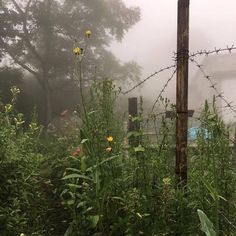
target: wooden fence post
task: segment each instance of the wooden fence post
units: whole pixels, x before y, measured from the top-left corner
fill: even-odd
[[[176,127],[176,174],[178,178],[179,186],[185,187],[187,183],[187,139],[188,117],[188,72],[189,50],[189,0],[178,0],[178,12],[177,49],[177,72],[176,95],[176,108],[177,112]]]

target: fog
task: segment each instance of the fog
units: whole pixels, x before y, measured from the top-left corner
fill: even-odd
[[[124,61],[135,60],[142,68],[142,79],[163,67],[173,64],[173,52],[176,51],[177,17],[177,0],[124,0],[127,6],[139,6],[141,10],[141,20],[129,31],[121,42],[114,42],[111,49],[120,60]],[[236,43],[236,33],[235,29],[236,21],[236,4],[235,0],[192,0],[190,3],[190,52],[194,52],[198,50],[204,49],[225,48],[227,44],[230,46]],[[154,101],[162,87],[168,78],[168,73],[160,76],[157,76],[146,82],[144,86],[139,91],[145,98]],[[227,100],[232,101],[236,104],[236,98],[231,88],[236,85],[232,79],[220,83],[220,88]],[[195,68],[190,65],[190,69],[189,96],[190,106],[195,106],[194,99],[199,105],[199,99],[197,102],[195,98],[190,99],[194,92],[191,81],[197,72]],[[168,87],[164,95],[173,99],[175,98],[175,77]],[[215,67],[219,70],[219,66],[225,67],[224,60],[218,63]],[[206,95],[202,93],[201,103],[203,103]],[[210,74],[215,70],[213,65],[209,72]],[[236,68],[236,62],[234,62],[231,69]],[[200,62],[205,59],[201,56]]]

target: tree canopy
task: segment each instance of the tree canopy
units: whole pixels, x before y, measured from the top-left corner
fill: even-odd
[[[98,0],[94,1],[82,0],[3,0],[1,4],[0,17],[2,26],[0,30],[0,56],[11,58],[16,65],[34,75],[37,80],[45,92],[45,105],[48,115],[47,123],[51,118],[50,91],[54,89],[61,88],[74,79],[74,63],[75,59],[72,51],[75,46],[84,47],[86,43],[86,38],[84,32],[89,29],[93,33],[89,40],[84,63],[84,76],[87,80],[92,77],[96,69],[96,74],[102,77],[106,76],[115,79],[126,79],[126,81],[135,80],[139,78],[140,68],[136,63],[130,62],[122,64],[109,50],[109,46],[112,40],[121,40],[125,34],[140,18],[140,13],[138,8],[133,7],[129,8],[120,0]]]

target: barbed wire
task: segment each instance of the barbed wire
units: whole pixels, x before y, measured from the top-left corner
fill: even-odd
[[[166,82],[158,95],[153,104],[150,112],[146,115],[147,117],[145,124],[144,122],[143,124],[144,128],[146,126],[149,120],[153,115],[153,112],[155,107],[159,100],[162,96],[163,92],[164,93],[170,82],[174,77],[174,76],[176,73],[177,69],[175,68],[176,69],[172,72],[171,76],[167,79],[167,82]],[[161,112],[157,114],[156,115],[156,116],[161,115],[167,113],[165,112]]]
[[[154,77],[155,76],[163,72],[171,69],[176,67],[176,64],[175,64],[173,65],[172,65],[162,68],[159,70],[153,73],[147,77],[137,84],[135,85],[131,88],[124,92],[123,92],[121,88],[120,92],[121,94],[125,95],[129,93],[137,88],[143,84],[147,81]]]
[[[232,113],[236,113],[236,106],[232,106],[232,102],[228,102],[223,93],[218,90],[217,85],[217,84],[213,82],[211,78],[212,76],[208,75],[204,70],[202,65],[195,60],[195,57],[202,56],[208,56],[214,54],[219,55],[219,53],[224,52],[232,53],[232,51],[236,50],[236,46],[232,45],[233,46],[227,46],[224,48],[218,48],[220,49],[215,48],[211,50],[201,50],[196,52],[190,53],[189,53],[188,57],[190,62],[191,62],[197,66],[202,74],[204,78],[208,80],[210,84],[210,88],[214,90],[216,94],[216,98],[218,98],[222,100],[225,104],[225,106],[221,109],[230,109]],[[165,67],[157,71],[150,75],[140,82],[131,88],[124,92],[120,89],[120,93],[124,95],[129,93],[137,88],[153,77],[165,71],[174,69],[173,73],[171,75],[167,81],[164,85],[154,102],[150,111],[147,116],[150,117],[154,114],[153,113],[154,109],[157,103],[168,86],[170,81],[171,81],[176,73],[177,69],[177,58],[181,52],[177,53],[174,52],[173,60],[175,61],[175,64],[170,66]]]
[[[165,90],[168,86],[170,82],[173,78],[176,73],[177,69],[175,69],[167,81],[164,85],[157,97],[156,100],[155,100],[151,110],[149,113],[150,114],[153,112],[156,105],[158,101],[162,96],[162,95],[165,91]]]
[[[217,84],[213,82],[211,78],[213,76],[208,75],[205,71],[204,72],[203,65],[199,64],[193,57],[190,57],[189,60],[199,68],[199,70],[202,74],[204,78],[208,80],[210,84],[210,88],[214,90],[216,94],[216,97],[219,98],[226,104],[225,107],[229,108],[229,109],[235,113],[236,113],[236,109],[234,109],[234,106],[230,104],[234,103],[232,102],[228,102],[226,98],[224,97],[223,92],[220,92],[217,87]]]
[[[211,50],[207,50],[205,49],[199,50],[195,52],[190,52],[188,57],[191,58],[199,56],[208,56],[212,54],[220,55],[219,54],[219,53],[224,52],[229,52],[231,55],[232,51],[236,50],[236,46],[232,45],[232,46],[225,45],[227,46],[224,48],[216,48],[215,46],[215,48]],[[178,54],[180,55],[181,53],[185,53],[186,56],[186,51],[180,51],[179,53],[175,52],[173,52],[173,60],[175,60],[176,62]]]
[[[205,50],[207,49],[197,51],[197,52],[190,53],[189,55],[190,59],[191,57],[202,56],[208,56],[212,54],[217,54],[217,56],[220,52],[224,52],[226,51],[230,53],[232,53],[232,51],[236,50],[236,48],[233,44],[232,46],[228,47],[230,46],[226,46],[225,48],[218,48],[217,50],[216,46],[213,50]]]
[[[196,52],[189,53],[189,56],[188,56],[190,60],[195,57],[200,56],[208,56],[212,54],[217,54],[217,55],[222,52],[226,52],[232,53],[232,51],[236,50],[236,46],[232,45],[233,46],[227,46],[224,48],[218,48],[217,50],[216,46],[214,49],[210,50],[205,50],[207,49],[201,50],[199,50]],[[120,88],[120,93],[123,95],[125,95],[131,92],[143,84],[150,79],[159,74],[163,72],[171,69],[176,68],[176,63],[173,65],[172,65],[162,68],[159,70],[153,73],[129,89],[125,91],[122,91],[122,88]],[[179,53],[173,52],[174,55],[173,58],[174,61],[177,61],[177,56],[178,58]]]

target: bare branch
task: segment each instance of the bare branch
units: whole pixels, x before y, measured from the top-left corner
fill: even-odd
[[[12,2],[18,11],[22,16],[23,30],[24,33],[23,38],[24,39],[27,46],[29,50],[33,53],[36,58],[41,64],[43,67],[43,60],[39,53],[37,52],[35,48],[30,41],[29,33],[27,27],[27,18],[29,7],[32,1],[33,0],[29,0],[26,7],[25,12],[23,11],[15,0],[12,0]]]
[[[28,10],[32,1],[33,0],[29,0],[27,4],[26,9],[25,11],[28,12]]]
[[[5,49],[5,50],[11,57],[14,61],[16,63],[21,66],[21,67],[29,72],[34,75],[37,79],[38,80],[40,81],[40,75],[35,71],[28,66],[20,60],[15,56],[14,52],[12,52],[12,51],[4,41],[1,36],[0,39],[0,46]]]
[[[24,13],[20,7],[15,0],[11,0],[14,5],[20,14],[24,14]]]

